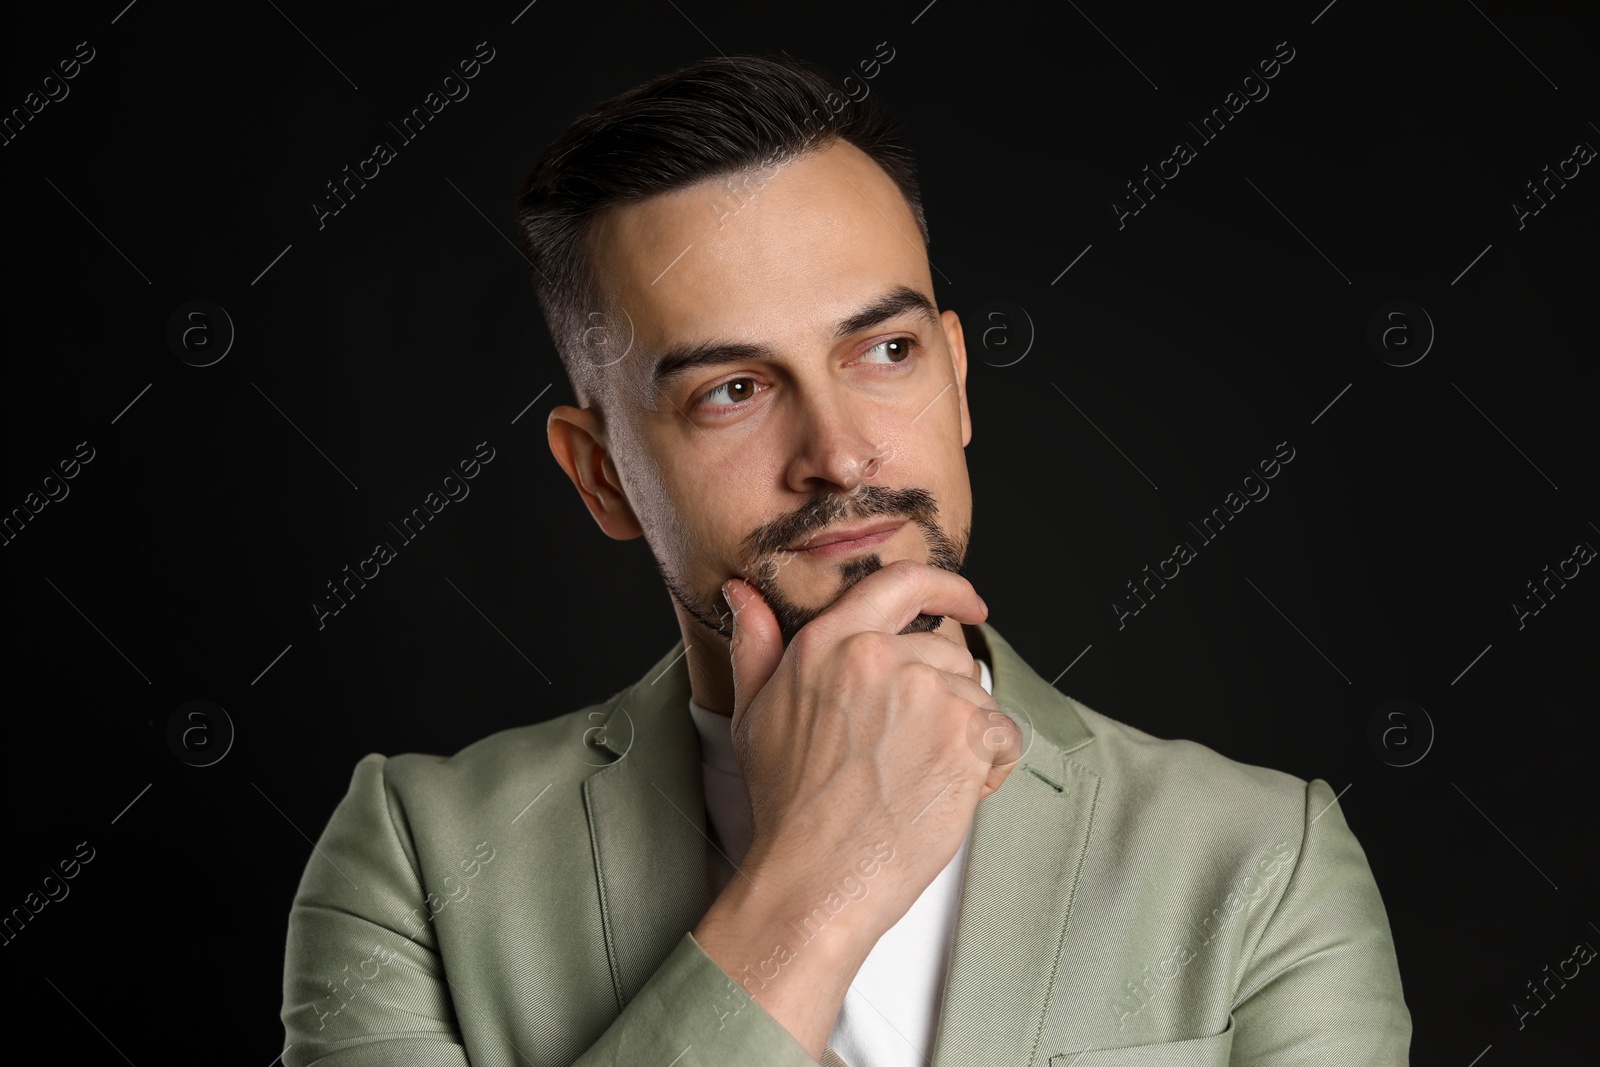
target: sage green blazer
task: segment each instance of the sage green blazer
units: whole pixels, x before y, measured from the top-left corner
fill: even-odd
[[[690,932],[711,903],[700,753],[681,641],[630,687],[602,702],[542,723],[496,733],[451,756],[365,756],[309,858],[288,918],[283,1007],[287,1067],[570,1065],[794,1067],[813,1063],[800,1044],[699,947]],[[1195,742],[1156,739],[1061,694],[1031,669],[989,623],[965,628],[975,650],[986,646],[996,701],[1025,728],[1027,752],[1001,789],[977,805],[932,1066],[1161,1067],[1406,1064],[1412,1028],[1384,906],[1367,861],[1327,783],[1232,761]]]

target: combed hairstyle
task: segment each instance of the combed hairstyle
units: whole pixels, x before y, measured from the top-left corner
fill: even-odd
[[[539,304],[580,406],[603,406],[608,393],[602,371],[611,356],[601,351],[585,352],[586,335],[597,342],[621,335],[598,291],[591,255],[592,222],[607,208],[682,189],[705,180],[778,165],[843,139],[873,159],[900,188],[927,246],[929,236],[911,151],[899,128],[873,96],[854,101],[822,67],[783,55],[716,57],[656,78],[585,110],[544,152],[522,185],[513,214]]]

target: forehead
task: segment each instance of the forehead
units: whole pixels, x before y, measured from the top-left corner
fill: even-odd
[[[774,334],[820,338],[866,301],[898,283],[932,295],[926,254],[915,219],[894,181],[863,152],[842,140],[826,148],[766,167],[703,181],[685,189],[610,208],[597,219],[589,239],[602,298],[626,310],[634,329],[636,351],[647,356],[665,345],[698,341],[773,342]],[[648,359],[632,359],[615,367],[636,376],[648,369]]]

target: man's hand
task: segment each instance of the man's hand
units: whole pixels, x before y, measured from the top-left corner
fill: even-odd
[[[988,611],[966,578],[913,560],[897,560],[859,581],[783,647],[776,618],[752,585],[735,578],[724,587],[735,613],[732,653],[735,700],[731,729],[753,809],[754,837],[744,865],[693,933],[698,943],[819,1058],[849,984],[878,938],[898,921],[960,848],[980,800],[1000,787],[1021,756],[1021,731],[973,679],[972,652],[937,633],[899,634],[918,613],[945,615],[976,625]],[[825,900],[863,882],[861,862],[875,853],[882,861],[859,898],[849,900],[819,931],[798,925]]]

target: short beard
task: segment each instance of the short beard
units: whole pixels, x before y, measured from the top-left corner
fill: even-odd
[[[957,540],[952,540],[935,521],[938,510],[932,496],[922,489],[891,490],[875,486],[864,486],[842,504],[837,497],[818,497],[794,516],[762,527],[745,540],[754,551],[756,562],[743,568],[741,576],[760,592],[777,621],[785,648],[802,628],[828,609],[846,590],[885,565],[876,551],[839,563],[840,586],[831,603],[815,610],[796,604],[778,589],[776,579],[780,565],[775,556],[788,553],[786,547],[822,530],[832,521],[886,515],[905,515],[921,529],[930,549],[927,564],[961,574],[972,534],[970,522]],[[657,558],[657,567],[671,596],[705,629],[727,640],[732,636],[731,610],[718,610],[714,605],[722,600],[720,593],[711,601],[700,601]],[[932,632],[942,625],[945,616],[920,613],[898,632],[902,634]]]

